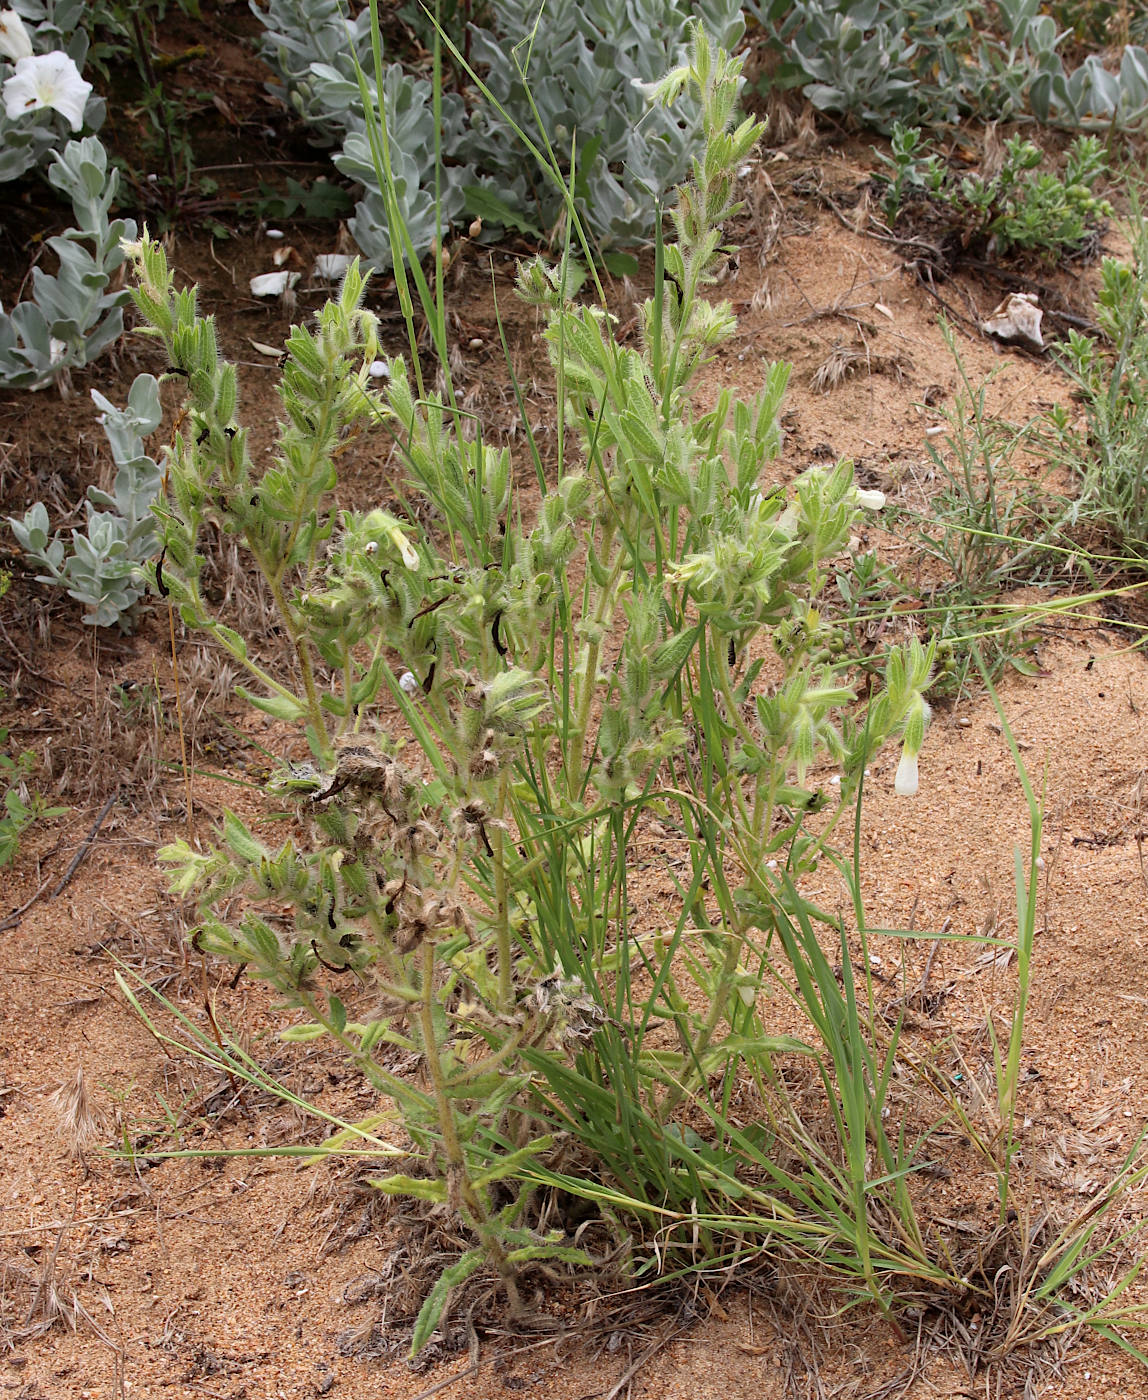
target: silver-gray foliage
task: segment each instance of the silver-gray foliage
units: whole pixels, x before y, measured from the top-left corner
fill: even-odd
[[[367,75],[368,92],[377,111],[379,94],[374,77],[370,10],[364,8],[355,20],[346,17],[338,0],[270,0],[265,9],[252,0],[252,9],[267,29],[260,50],[280,80],[269,87],[308,125],[318,143],[342,146],[333,159],[340,171],[364,187],[349,227],[366,259],[375,267],[387,269],[393,261],[386,202],[370,149],[355,60]],[[462,213],[462,185],[474,175],[455,166],[443,171],[440,219],[435,216],[435,126],[431,84],[394,64],[384,67],[382,83],[396,202],[417,255],[422,256]],[[446,154],[456,149],[463,130],[462,99],[448,92],[442,98],[442,149]]]
[[[1148,52],[1134,45],[1126,46],[1118,73],[1109,72],[1097,54],[1069,73],[1060,52],[1067,37],[1050,15],[1041,12],[1041,0],[997,0],[995,33],[982,5],[961,0],[924,0],[910,8],[901,0],[748,0],[747,9],[775,36],[784,57],[781,81],[801,87],[813,106],[889,133],[894,122],[925,125],[950,124],[965,116],[1001,121],[1033,115],[1041,122],[1077,129],[1135,129],[1148,121]]]
[[[111,493],[91,486],[88,491],[86,529],[72,529],[70,546],[57,535],[51,535],[48,511],[42,502],[35,503],[20,520],[10,517],[9,523],[23,552],[41,571],[38,581],[64,588],[72,598],[86,606],[85,623],[131,631],[136,604],[148,588],[139,566],[158,551],[158,534],[151,506],[162,487],[162,471],[144,449],[143,439],[156,429],[162,418],[158,381],[150,374],[140,374],[132,384],[126,409],[119,409],[95,389],[91,392],[117,468]]]
[[[474,30],[471,55],[485,70],[485,83],[503,110],[483,102],[472,112],[463,156],[486,176],[484,189],[546,229],[556,223],[565,202],[562,192],[531,162],[525,162],[517,125],[543,150],[549,144],[567,174],[573,145],[580,213],[603,245],[635,243],[651,234],[654,200],[688,175],[690,158],[701,149],[698,107],[686,100],[671,110],[650,106],[639,84],[653,82],[681,61],[687,49],[689,19],[699,20],[719,45],[731,51],[742,37],[744,22],[738,0],[708,0],[696,5],[678,0],[554,0],[541,10],[534,0],[500,0],[493,29]]]
[[[323,78],[316,81],[311,68],[317,64],[341,76],[355,89],[349,103],[356,108],[360,102],[356,82],[355,57],[366,71],[370,71],[371,39],[371,14],[367,7],[356,18],[348,18],[342,0],[268,0],[264,6],[251,0],[251,9],[266,29],[259,48],[263,58],[277,75],[278,81],[268,85],[268,90],[306,123],[316,144],[336,145],[348,127],[346,109],[334,109],[321,93]]]
[[[394,194],[401,220],[419,257],[463,214],[462,185],[474,179],[472,172],[456,164],[442,169],[439,216],[435,210],[436,127],[431,82],[411,76],[397,63],[384,67],[381,95],[386,118]],[[394,260],[385,198],[372,155],[357,81],[349,82],[324,64],[313,66],[316,99],[333,114],[341,109],[348,114],[348,131],[341,151],[333,159],[339,171],[363,185],[363,193],[348,227],[367,260],[375,267],[388,268]],[[457,150],[463,128],[463,104],[457,94],[443,93],[441,101],[441,148],[444,154]],[[367,82],[374,110],[379,110],[379,94],[373,79]]]
[[[684,178],[700,143],[698,111],[687,101],[672,112],[650,107],[638,83],[655,81],[686,54],[688,20],[699,19],[719,43],[732,49],[745,31],[739,0],[625,0],[621,2],[557,0],[540,10],[534,0],[509,0],[498,5],[492,28],[473,28],[471,53],[499,107],[477,99],[468,112],[458,94],[442,93],[440,219],[435,216],[436,133],[431,84],[390,64],[381,79],[396,199],[416,253],[421,255],[464,213],[540,232],[556,223],[565,201],[555,181],[527,160],[516,125],[544,149],[549,140],[560,165],[566,172],[573,144],[579,206],[591,230],[606,245],[638,242],[652,231],[653,199]],[[370,76],[374,66],[365,39],[368,10],[355,21],[341,19],[334,0],[271,0],[253,8],[268,30],[262,51],[281,79],[276,89],[323,140],[344,140],[334,164],[364,187],[350,230],[372,265],[386,268],[392,258],[386,203],[370,148],[352,49]]]
[[[54,187],[70,198],[78,225],[47,241],[60,263],[55,276],[34,268],[32,297],[6,314],[0,305],[0,387],[41,388],[53,381],[66,392],[68,370],[87,364],[122,333],[125,292],[112,286],[113,277],[125,258],[120,241],[136,236],[135,221],[109,217],[118,184],[118,171],[108,169],[107,154],[97,138],[69,142],[62,153],[56,152],[47,176]]]

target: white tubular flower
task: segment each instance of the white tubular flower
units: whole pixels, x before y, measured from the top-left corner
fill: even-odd
[[[73,60],[64,52],[55,51],[41,55],[30,55],[19,58],[14,75],[5,82],[3,89],[6,116],[12,121],[31,111],[47,108],[57,111],[67,119],[74,131],[79,131],[84,125],[84,111],[93,86],[83,79]]]
[[[399,521],[390,513],[380,509],[376,509],[367,515],[363,522],[366,532],[389,541],[399,554],[407,568],[416,569],[419,565],[419,554],[405,534]]]
[[[895,793],[900,796],[912,797],[917,795],[919,787],[919,778],[918,757],[916,753],[910,753],[905,748],[902,753],[895,777],[894,788]]]
[[[919,785],[918,756],[923,744],[930,713],[929,705],[918,693],[911,702],[904,729],[902,754],[895,778],[894,791],[898,796],[917,796]]]
[[[794,504],[789,504],[776,519],[774,523],[780,529],[791,535],[796,534],[800,521],[800,513],[798,507]]]
[[[33,52],[31,40],[20,16],[13,9],[0,10],[0,54],[15,63],[21,59],[32,56]]]
[[[886,497],[884,493],[878,490],[865,490],[857,489],[856,494],[856,501],[858,506],[864,509],[875,511],[881,510],[886,505]]]

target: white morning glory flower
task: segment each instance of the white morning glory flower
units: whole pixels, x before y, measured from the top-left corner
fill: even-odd
[[[74,131],[79,131],[84,123],[84,111],[93,86],[83,79],[73,60],[64,52],[55,51],[40,55],[30,55],[19,58],[14,75],[5,82],[3,89],[6,116],[13,121],[29,111],[47,108],[57,111],[67,119]]]
[[[911,754],[905,749],[902,753],[895,778],[894,787],[895,793],[900,796],[916,796],[919,788],[919,778],[918,757],[916,753]]]
[[[0,55],[14,62],[32,55],[33,51],[31,40],[20,16],[13,9],[0,10]]]
[[[873,511],[881,510],[886,505],[886,497],[884,493],[878,490],[867,490],[857,489],[856,495],[857,504],[862,508]]]

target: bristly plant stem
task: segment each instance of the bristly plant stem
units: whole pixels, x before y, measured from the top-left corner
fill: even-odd
[[[310,721],[320,756],[329,761],[333,753],[318,696],[309,645],[304,632],[294,611],[290,606],[283,592],[281,580],[265,569],[265,576],[298,660],[305,690]]]
[[[497,808],[490,836],[493,866],[498,974],[498,1009],[503,1014],[509,1014],[513,1007],[514,998],[513,953],[510,926],[510,896],[506,867],[505,819],[510,775],[504,771],[500,776]]]
[[[448,1165],[447,1178],[448,1189],[462,1216],[478,1235],[501,1279],[513,1315],[520,1315],[522,1307],[514,1271],[470,1179],[463,1148],[459,1138],[447,1080],[442,1066],[434,1018],[435,945],[429,938],[423,942],[421,961],[421,995],[419,1005],[419,1017],[423,1048],[437,1109],[440,1132]]]

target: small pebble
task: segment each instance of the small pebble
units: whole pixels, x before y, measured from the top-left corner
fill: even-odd
[[[275,228],[269,228],[265,230],[265,236],[270,239],[277,240],[281,239],[285,236],[282,230]]]
[[[484,347],[484,342],[481,338],[475,337],[468,342],[468,348],[471,350],[478,350]]]

